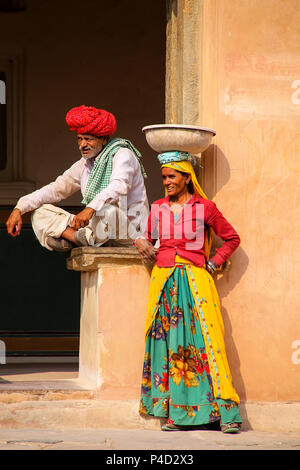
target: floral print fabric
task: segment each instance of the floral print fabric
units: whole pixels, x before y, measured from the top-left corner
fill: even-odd
[[[237,403],[214,397],[212,382],[203,337],[195,303],[189,285],[185,264],[177,266],[166,282],[160,297],[159,307],[146,342],[140,405],[140,413],[158,417],[169,418],[170,423],[189,426],[206,424],[220,419],[222,424],[242,421]],[[203,298],[201,302],[207,302]]]

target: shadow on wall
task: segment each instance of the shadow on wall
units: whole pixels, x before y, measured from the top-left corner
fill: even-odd
[[[230,316],[226,310],[222,305],[222,299],[228,296],[232,290],[238,286],[240,280],[246,271],[249,263],[249,259],[244,250],[240,246],[233,255],[231,259],[232,261],[232,265],[229,271],[224,272],[222,276],[218,279],[215,279],[215,284],[220,298],[222,315],[224,323],[226,347],[230,361],[232,364],[233,374],[233,378],[237,385],[238,390],[237,390],[242,400],[246,400],[246,392],[243,380],[240,371],[240,362],[237,348],[236,348],[232,334],[232,328],[230,318]],[[233,312],[233,318],[237,312]]]
[[[225,345],[230,369],[232,377],[233,384],[240,398],[241,402],[240,407],[240,411],[242,416],[243,424],[244,429],[252,429],[248,418],[246,409],[245,404],[247,400],[246,394],[246,390],[242,375],[240,369],[240,362],[238,350],[235,344],[232,334],[232,329],[230,319],[227,310],[223,307],[221,307],[224,324],[225,332]]]
[[[225,155],[219,147],[215,145],[211,145],[203,154],[203,160],[201,164],[205,168],[205,172],[203,180],[204,188],[209,199],[213,199],[218,192],[229,182],[233,171],[230,167],[229,163]],[[225,297],[233,290],[245,273],[249,264],[249,259],[247,254],[242,247],[243,241],[241,239],[241,244],[230,259],[232,263],[231,269],[222,276],[216,283],[221,298]],[[212,246],[214,250],[223,244],[223,240],[214,234]],[[230,224],[230,213],[224,215]]]
[[[234,385],[241,400],[240,410],[242,417],[244,429],[252,429],[247,414],[245,404],[247,400],[247,396],[246,389],[240,367],[240,360],[238,348],[236,346],[232,332],[232,328],[231,317],[234,317],[239,312],[233,312],[233,316],[229,315],[226,309],[222,304],[222,299],[228,296],[231,291],[236,287],[246,271],[249,263],[249,258],[243,249],[240,246],[233,255],[231,259],[232,263],[230,270],[224,273],[215,283],[221,302],[221,310],[225,331],[225,345],[230,368]]]
[[[202,155],[202,165],[205,169],[205,173],[202,178],[205,191],[209,199],[213,199],[220,190],[229,182],[234,171],[230,166],[228,160],[222,150],[216,145],[212,144]],[[235,344],[234,338],[232,334],[232,328],[231,319],[236,312],[232,312],[232,316],[228,314],[227,310],[223,306],[221,307],[225,330],[225,341],[228,358],[234,384],[242,402],[240,407],[245,429],[251,429],[244,404],[247,398],[246,389],[240,369],[240,363],[239,352]],[[230,259],[231,263],[231,268],[220,276],[215,282],[222,305],[222,299],[226,298],[237,286],[247,270],[249,263],[249,257],[242,247],[243,241],[241,239],[241,246],[235,251]],[[221,246],[223,242],[220,238],[214,235],[213,242],[213,247],[217,248]],[[230,223],[230,213],[225,215]]]
[[[203,188],[209,199],[213,199],[216,195],[229,181],[231,176],[232,170],[226,157],[222,150],[215,144],[211,144],[206,151],[202,153],[201,158],[201,165],[204,170],[204,174],[202,176],[202,182]]]

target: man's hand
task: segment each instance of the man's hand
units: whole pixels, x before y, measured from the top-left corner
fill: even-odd
[[[148,240],[141,238],[140,238],[135,241],[135,244],[141,256],[144,263],[146,264],[150,263],[154,263],[156,260],[156,251],[153,246]]]
[[[20,210],[15,208],[11,213],[6,223],[8,234],[13,235],[11,236],[19,235],[21,230],[22,224],[22,219]],[[15,228],[16,226],[16,230],[15,232]]]
[[[86,226],[87,224],[88,226],[89,221],[92,217],[95,212],[95,210],[91,208],[87,207],[86,208],[76,215],[73,219],[71,227],[77,230]]]

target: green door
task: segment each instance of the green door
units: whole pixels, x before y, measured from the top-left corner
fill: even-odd
[[[30,224],[24,224],[20,236],[14,237],[8,236],[4,222],[0,226],[1,295],[0,340],[5,342],[7,357],[16,356],[78,356],[79,346],[80,300],[80,273],[66,270],[66,259],[69,255],[49,251],[41,246],[35,236]]]

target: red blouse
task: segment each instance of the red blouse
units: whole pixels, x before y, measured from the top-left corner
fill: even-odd
[[[217,236],[223,239],[224,243],[220,248],[216,249],[216,253],[211,259],[219,266],[227,259],[228,259],[240,243],[240,237],[234,229],[224,217],[221,212],[217,209],[216,204],[197,195],[193,195],[190,201],[185,204],[182,211],[175,220],[174,213],[170,210],[169,197],[164,198],[156,201],[152,204],[145,236],[153,245],[157,239],[161,240],[156,259],[156,262],[159,267],[172,267],[175,263],[175,256],[178,255],[189,260],[196,266],[202,266],[206,263],[204,248],[204,229],[211,227]]]

